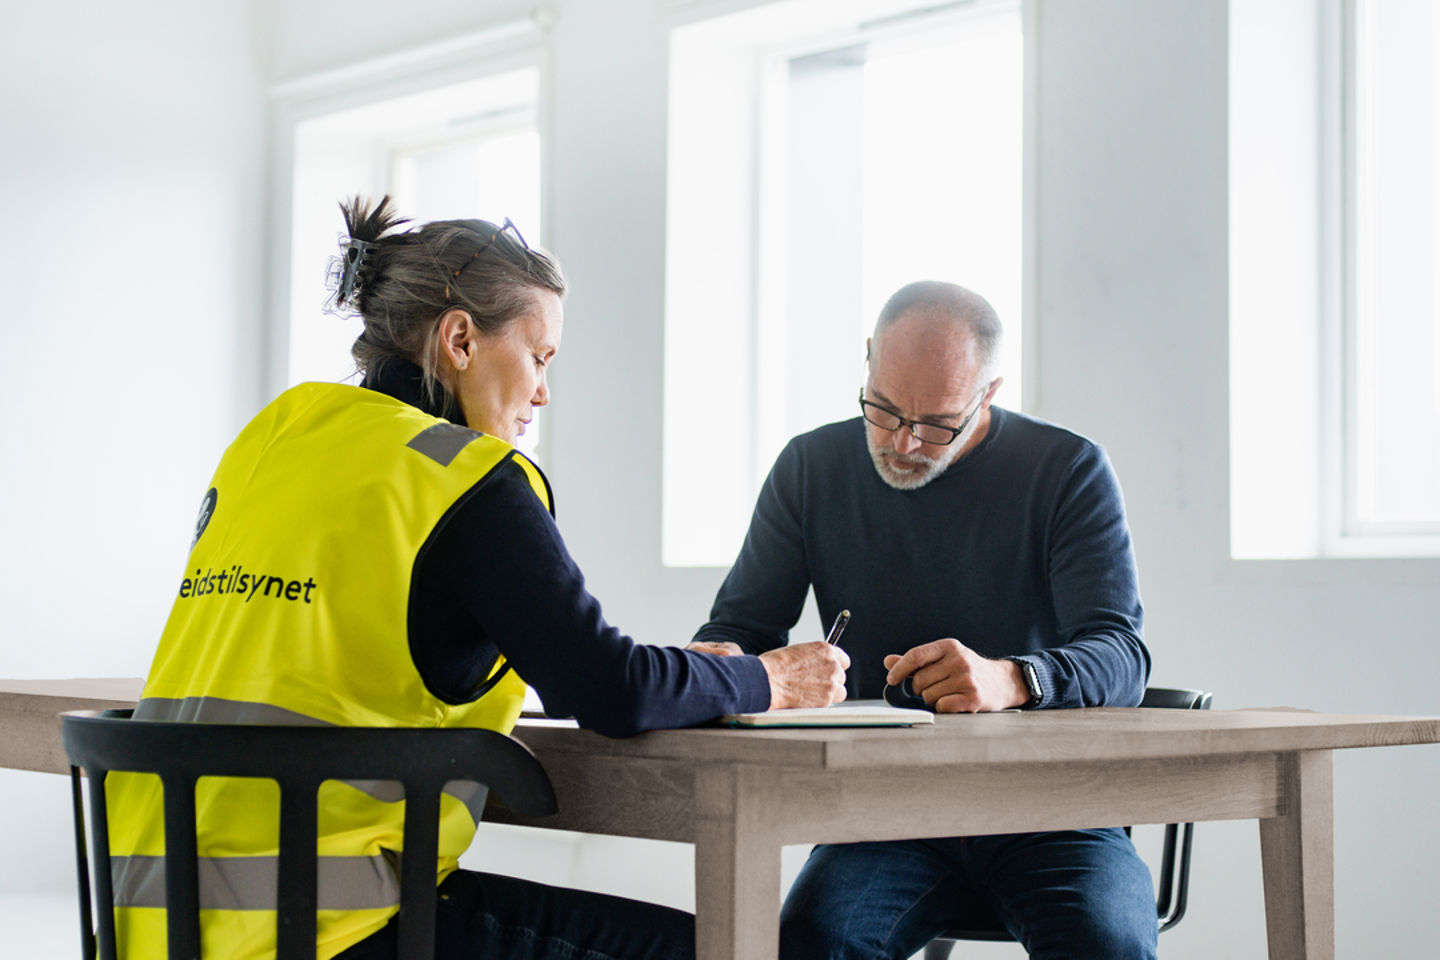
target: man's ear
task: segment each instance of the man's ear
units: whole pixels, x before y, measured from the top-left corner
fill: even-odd
[[[998,376],[991,381],[985,396],[982,402],[982,406],[989,406],[995,394],[1003,382],[1004,378]]]
[[[867,337],[865,341],[865,362],[868,364],[871,358],[871,338]]]
[[[464,371],[467,368],[476,350],[475,329],[469,313],[457,307],[444,313],[438,323],[437,349],[441,357],[448,358],[453,369]]]

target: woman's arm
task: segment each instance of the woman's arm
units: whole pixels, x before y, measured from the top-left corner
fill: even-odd
[[[517,466],[507,463],[498,468],[435,535],[418,566],[411,599],[410,640],[412,656],[428,688],[444,700],[463,702],[488,671],[498,650],[539,694],[550,714],[573,716],[585,727],[616,737],[651,729],[694,725],[727,713],[765,710],[771,703],[771,684],[764,664],[754,657],[717,657],[669,647],[638,644],[607,623],[550,516]]]

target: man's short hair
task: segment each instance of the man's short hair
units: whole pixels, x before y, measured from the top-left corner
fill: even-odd
[[[985,298],[954,283],[927,280],[910,283],[895,292],[880,311],[872,337],[876,341],[885,330],[901,317],[912,313],[946,317],[963,324],[975,341],[982,371],[990,373],[998,359],[998,351],[1003,329],[996,312]]]

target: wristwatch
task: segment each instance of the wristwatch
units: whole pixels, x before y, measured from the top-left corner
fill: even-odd
[[[1034,664],[1030,661],[1014,657],[1007,658],[1016,663],[1019,667],[1030,698],[1021,708],[1025,709],[1033,707],[1039,704],[1043,697],[1043,693]]]

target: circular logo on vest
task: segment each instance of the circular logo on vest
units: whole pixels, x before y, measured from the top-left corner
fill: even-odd
[[[218,499],[218,493],[216,488],[212,487],[207,492],[202,500],[197,517],[194,535],[191,548],[192,551],[208,525],[214,513]]]

